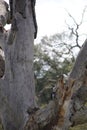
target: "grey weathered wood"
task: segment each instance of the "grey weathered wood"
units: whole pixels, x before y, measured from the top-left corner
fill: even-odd
[[[75,114],[72,118],[72,121],[74,121],[74,126],[75,126],[87,123],[87,108],[84,108],[82,109],[76,113]]]
[[[9,38],[6,38],[6,36],[8,37],[10,36],[5,34],[7,33],[2,32],[2,37],[0,34],[0,43],[2,48],[3,48],[5,55],[5,70],[4,79],[1,79],[0,84],[1,90],[1,104],[3,104],[1,108],[1,115],[4,128],[4,130],[23,130],[27,120],[28,120],[29,116],[27,112],[27,109],[30,107],[34,108],[36,106],[35,99],[35,89],[33,71],[33,59],[34,49],[33,45],[34,41],[34,30],[35,32],[33,18],[31,8],[31,1],[29,0],[24,1],[26,2],[25,10],[26,18],[22,17],[22,15],[19,11],[18,13],[18,9],[14,7],[13,10],[15,9],[14,14],[14,18],[16,22],[17,30],[13,23],[12,24],[13,28],[14,27],[15,32],[15,36],[12,40],[12,44],[9,45]],[[5,24],[7,19],[6,14],[8,12],[4,13],[6,10],[6,9],[2,3],[0,3],[0,5],[2,8],[2,10],[5,10],[0,16],[2,15],[4,18]],[[0,2],[3,2],[3,0],[0,1]],[[23,1],[25,0],[21,0],[21,2]],[[15,0],[12,1],[15,2]],[[2,101],[3,98],[4,101]],[[0,21],[1,23],[1,19]]]
[[[51,129],[54,124],[56,123],[58,116],[57,116],[59,108],[59,106],[57,100],[52,100],[54,101],[50,101],[48,105],[43,108],[39,110],[34,113],[32,113],[27,123],[26,124],[25,130],[38,130],[47,129]]]
[[[4,25],[3,26],[7,23],[8,17],[8,5],[5,1],[1,0],[0,1],[0,24]]]
[[[69,77],[70,78],[75,79],[75,81],[74,86],[73,86],[71,95],[69,99],[68,108],[65,115],[65,122],[63,126],[63,130],[68,130],[71,125],[72,125],[74,121],[72,121],[72,119],[77,112],[79,112],[82,107],[84,107],[84,105],[87,100],[86,92],[87,80],[87,40],[86,40],[78,55],[74,66]],[[80,96],[81,93],[81,98]]]

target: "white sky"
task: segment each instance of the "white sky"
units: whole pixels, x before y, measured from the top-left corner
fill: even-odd
[[[38,33],[36,41],[38,41],[39,38],[40,40],[42,36],[46,35],[50,36],[48,35],[54,35],[52,34],[63,32],[61,31],[65,30],[65,19],[69,24],[70,22],[68,18],[68,16],[65,10],[66,8],[70,14],[71,12],[71,14],[78,22],[81,17],[81,15],[82,11],[87,4],[87,0],[36,0],[36,12],[38,27]],[[84,27],[80,30],[83,30],[85,34]],[[85,21],[87,21],[86,19],[87,17],[86,15]],[[6,0],[7,2],[10,0]],[[87,27],[87,24],[85,24],[86,25]]]
[[[84,8],[87,4],[87,0],[37,0],[36,5],[36,12],[38,27],[38,35],[36,41],[42,37],[42,36],[47,35],[49,36],[50,35],[61,32],[65,29],[65,19],[68,23],[70,22],[66,20],[68,20],[68,16],[65,10],[66,8],[70,14],[71,13],[72,16],[78,21],[80,20],[82,12]],[[87,19],[87,16],[86,17]]]

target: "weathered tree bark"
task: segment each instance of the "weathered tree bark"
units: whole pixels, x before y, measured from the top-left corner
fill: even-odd
[[[74,125],[75,121],[73,120],[72,119],[76,113],[80,111],[80,109],[82,109],[83,108],[84,110],[84,106],[87,101],[87,92],[86,94],[87,90],[87,50],[86,52],[87,48],[87,40],[86,40],[83,46],[80,51],[79,55],[78,56],[75,64],[69,78],[71,78],[75,80],[74,86],[73,86],[71,94],[69,101],[68,108],[66,112],[65,121],[65,125],[63,127],[64,130],[68,130],[68,128],[72,125]]]
[[[54,101],[51,101],[47,106],[42,109],[41,109],[36,112],[32,112],[30,115],[30,117],[26,124],[25,129],[26,130],[45,130],[43,129],[47,130],[52,128],[55,124],[56,122],[57,124],[58,117],[57,113],[58,114],[59,107],[58,109],[59,106],[57,100]]]
[[[10,33],[4,31],[4,27],[3,26],[7,23],[8,15],[7,7],[3,0],[0,0],[0,11],[0,18],[4,18],[2,19],[4,20],[0,19],[1,26],[0,31],[0,45],[3,50],[4,50],[5,56],[5,69],[4,78],[0,80],[0,102],[1,110],[0,110],[2,121],[4,128],[4,130],[23,130],[26,123],[29,117],[29,115],[27,112],[27,111],[31,106],[31,108],[35,108],[36,107],[35,98],[35,89],[33,71],[33,57],[34,51],[33,53],[34,47],[33,48],[34,38],[35,28],[34,26],[32,9],[31,2],[31,0],[22,0],[16,1],[18,0],[13,0],[13,4],[12,6],[13,11],[12,26],[10,32]],[[22,7],[23,5],[23,9]]]

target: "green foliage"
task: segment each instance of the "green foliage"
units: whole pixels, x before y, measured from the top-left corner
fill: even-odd
[[[1,124],[0,126],[0,130],[3,130]]]
[[[56,83],[57,80],[59,75],[64,74],[66,74],[67,75],[70,71],[75,60],[75,59],[71,50],[70,49],[70,45],[68,45],[61,41],[66,40],[66,38],[64,38],[68,35],[64,33],[63,33],[61,34],[57,34],[48,38],[47,36],[46,36],[42,38],[40,43],[35,45],[34,50],[35,50],[34,59],[34,70],[35,74],[36,88],[36,94],[39,95],[40,95],[39,93],[43,91],[41,90],[44,90],[43,93],[42,95],[41,93],[41,97],[38,97],[42,99],[42,102],[48,102],[50,99],[49,93],[51,93],[51,86]],[[49,91],[43,89],[47,87],[48,85],[49,89],[50,92],[46,92]]]
[[[1,123],[0,124],[0,130],[3,130],[3,127]]]
[[[51,99],[51,94],[52,90],[48,87],[44,87],[46,88],[42,89],[42,91],[40,91],[39,96],[40,96],[39,103],[44,104],[50,103],[49,102]]]
[[[75,126],[75,127],[70,128],[70,130],[87,130],[87,123],[84,124]]]

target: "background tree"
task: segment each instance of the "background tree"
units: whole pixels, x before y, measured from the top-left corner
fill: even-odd
[[[52,86],[55,85],[58,79],[59,75],[64,74],[67,76],[70,71],[75,60],[72,50],[69,51],[69,45],[64,45],[62,42],[65,38],[66,37],[64,33],[60,34],[56,34],[48,38],[47,36],[43,37],[43,38],[40,43],[35,45],[34,64],[35,75],[36,81],[36,92],[39,97],[39,98],[41,101],[41,103],[47,103],[49,102],[47,101],[51,100],[51,95],[50,97],[52,90]],[[41,99],[44,99],[44,102],[41,100]]]
[[[67,75],[70,71],[72,67],[78,53],[81,48],[82,44],[81,42],[82,36],[86,36],[86,35],[81,33],[80,30],[80,29],[84,23],[84,17],[86,13],[86,6],[85,6],[81,15],[81,17],[80,21],[76,21],[76,19],[67,11],[69,17],[67,18],[71,20],[71,24],[69,23],[67,23],[68,19],[66,22],[67,28],[65,31],[59,34],[55,34],[49,37],[45,36],[42,38],[39,44],[35,44],[35,50],[34,61],[34,65],[36,81],[36,91],[38,96],[39,94],[39,99],[43,102],[41,99],[45,99],[44,100],[45,103],[49,101],[51,98],[50,99],[50,94],[52,90],[52,85],[56,84],[59,75],[63,74]]]

